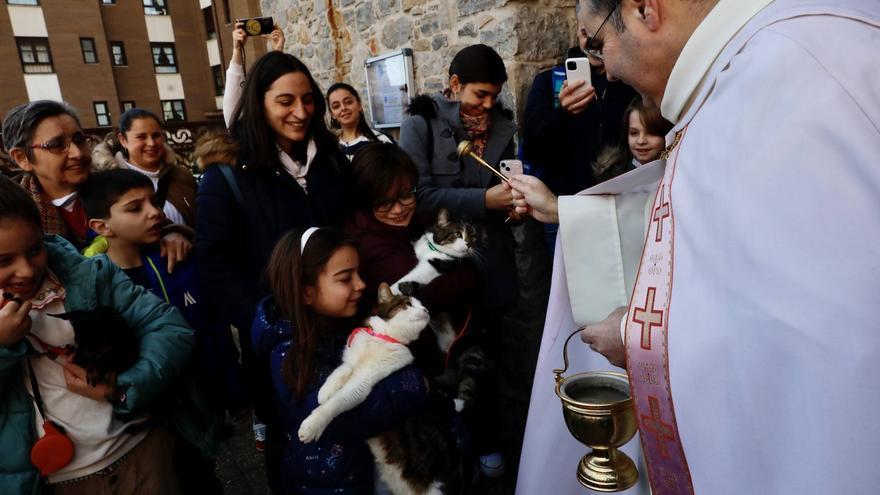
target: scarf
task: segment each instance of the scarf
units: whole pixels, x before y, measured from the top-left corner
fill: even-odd
[[[57,208],[44,193],[36,177],[32,173],[23,174],[20,185],[30,193],[38,208],[42,224],[44,234],[54,234],[71,240],[72,233]]]
[[[462,124],[470,139],[473,145],[473,151],[477,156],[482,157],[485,150],[488,135],[488,131],[490,124],[490,117],[488,113],[477,116],[470,116],[460,111],[460,116]]]

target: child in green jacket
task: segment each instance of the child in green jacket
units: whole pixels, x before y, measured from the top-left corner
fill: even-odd
[[[55,236],[43,236],[37,207],[24,190],[7,179],[0,177],[0,383],[0,493],[41,493],[46,483],[54,494],[107,493],[180,493],[171,463],[172,435],[165,427],[150,421],[148,414],[184,369],[194,344],[193,333],[177,310],[136,285],[103,256],[85,260],[68,242]],[[106,307],[120,313],[139,341],[137,362],[105,383],[90,383],[84,369],[73,362],[76,344],[71,323],[54,315],[75,311],[88,311]],[[50,421],[73,442],[73,456],[59,468],[41,473],[32,461],[31,449],[50,429],[43,426]],[[212,444],[190,418],[178,417],[169,423],[183,438],[208,452]]]

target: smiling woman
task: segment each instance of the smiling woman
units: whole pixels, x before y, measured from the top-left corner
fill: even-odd
[[[208,137],[201,140],[195,153],[200,163],[207,166],[198,193],[198,229],[196,241],[207,306],[217,309],[216,317],[242,331],[243,359],[254,397],[259,399],[255,405],[258,417],[269,424],[268,436],[273,436],[272,421],[274,414],[270,385],[257,377],[249,344],[249,332],[257,302],[268,293],[268,288],[260,282],[273,247],[286,231],[317,226],[340,226],[351,210],[352,181],[348,163],[324,121],[326,106],[322,93],[307,67],[294,56],[275,51],[260,58],[249,71],[241,99],[232,116],[231,139],[225,135]],[[277,458],[270,448],[267,457],[270,479],[276,481]]]
[[[16,164],[24,171],[20,182],[30,193],[39,208],[44,233],[62,235],[80,248],[85,244],[88,231],[86,215],[76,196],[77,188],[89,177],[93,140],[84,134],[75,111],[64,103],[47,100],[39,100],[16,107],[9,112],[3,122],[3,144]]]
[[[196,228],[196,196],[197,184],[187,164],[166,142],[166,135],[159,117],[145,109],[134,108],[123,113],[119,120],[119,126],[114,135],[110,136],[95,148],[93,155],[95,170],[120,169],[131,169],[149,177],[157,194],[158,201],[166,217],[174,224]]]

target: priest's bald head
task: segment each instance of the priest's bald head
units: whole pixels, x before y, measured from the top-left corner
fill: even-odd
[[[621,79],[641,93],[646,102],[659,107],[670,74],[684,46],[697,27],[719,0],[579,0],[580,4],[578,21],[589,33],[587,52],[594,59],[602,59],[609,79]]]

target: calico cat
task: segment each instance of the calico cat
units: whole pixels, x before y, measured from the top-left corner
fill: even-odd
[[[415,340],[428,323],[428,312],[416,298],[393,294],[388,285],[382,282],[378,291],[378,305],[374,315],[366,320],[367,327],[354,330],[342,355],[342,362],[329,376],[318,392],[318,406],[301,424],[298,435],[302,442],[307,443],[317,440],[331,421],[338,415],[359,405],[379,381],[412,362],[414,358],[406,345]],[[460,465],[456,456],[457,450],[448,425],[442,426],[435,416],[442,410],[442,406],[429,406],[421,416],[409,418],[398,428],[366,440],[375,458],[381,477],[395,495],[441,495],[456,485],[460,473],[456,468]]]
[[[411,294],[414,288],[428,284],[441,274],[455,268],[461,260],[472,255],[475,238],[475,231],[472,225],[462,222],[453,221],[447,209],[441,208],[438,213],[436,223],[428,228],[413,244],[418,263],[411,271],[399,279],[390,289],[396,294]],[[455,338],[455,330],[448,313],[438,312],[432,316],[430,325],[437,335],[438,345],[443,353],[448,352]]]
[[[80,310],[51,316],[70,321],[74,331],[76,350],[73,363],[86,369],[88,384],[107,383],[111,380],[111,374],[119,374],[131,368],[139,358],[139,342],[134,332],[119,312],[110,307],[99,307],[92,310]]]

